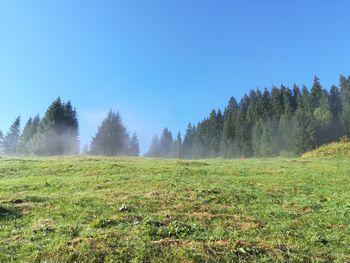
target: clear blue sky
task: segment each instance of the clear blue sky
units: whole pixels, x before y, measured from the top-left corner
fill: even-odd
[[[0,0],[0,129],[5,131],[18,114],[25,120],[38,113],[42,116],[48,105],[59,95],[64,100],[71,100],[79,113],[81,139],[84,143],[90,140],[109,108],[119,110],[129,130],[138,132],[143,152],[147,150],[152,136],[166,126],[175,132],[184,131],[188,122],[196,122],[207,116],[212,108],[224,108],[230,96],[240,97],[251,88],[293,83],[311,85],[313,76],[317,74],[325,88],[338,83],[339,74],[350,75],[350,1],[282,0],[209,1],[205,0],[141,1],[114,0],[109,1],[75,0],[30,1]]]

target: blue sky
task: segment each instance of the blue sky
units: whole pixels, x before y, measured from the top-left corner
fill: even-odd
[[[339,74],[350,75],[350,1],[279,0],[209,1],[205,0],[147,1],[128,1],[124,0],[102,1],[67,1],[61,0],[43,1],[12,1],[0,0],[0,129],[5,132],[18,114],[24,121],[30,116],[43,115],[49,104],[59,95],[64,100],[71,100],[79,114],[81,139],[83,143],[89,142],[109,108],[119,110],[129,130],[137,132],[141,143],[142,153],[147,150],[152,136],[166,126],[174,132],[185,130],[188,122],[196,122],[207,116],[212,108],[224,108],[230,96],[240,97],[251,88],[293,83],[311,85],[313,76],[317,74],[326,89],[338,82]]]

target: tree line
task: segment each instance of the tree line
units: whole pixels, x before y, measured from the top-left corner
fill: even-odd
[[[48,108],[43,118],[38,115],[28,120],[21,130],[21,118],[17,117],[5,135],[0,130],[0,154],[11,155],[35,155],[44,156],[67,155],[75,155],[80,152],[79,141],[79,124],[76,111],[69,100],[66,104],[58,97]],[[123,124],[119,113],[110,110],[106,118],[100,125],[96,134],[92,139],[90,148],[84,150],[84,154],[107,155],[124,155],[139,156],[139,144],[137,136],[135,133],[129,138],[129,134],[126,128]]]
[[[179,133],[174,140],[171,132],[166,127],[159,138],[157,134],[153,139],[147,155],[153,157],[172,157],[179,156],[183,158],[208,158],[221,156],[226,158],[243,157],[266,157],[284,154],[300,154],[323,144],[334,141],[344,136],[350,137],[350,77],[340,76],[339,87],[334,85],[328,91],[321,86],[319,79],[315,77],[310,91],[306,86],[300,87],[296,85],[291,88],[283,86],[262,90],[258,89],[250,90],[249,94],[245,94],[239,102],[232,96],[224,110],[212,110],[208,117],[194,125],[189,122],[183,141]]]
[[[244,95],[239,102],[232,96],[224,110],[212,110],[208,117],[194,125],[189,122],[183,140],[179,132],[175,138],[169,129],[165,128],[160,137],[154,135],[147,156],[171,158],[176,157],[189,159],[194,158],[208,158],[221,156],[226,158],[243,157],[266,157],[292,153],[299,154],[326,143],[334,141],[344,136],[350,137],[350,77],[340,76],[339,86],[334,85],[328,90],[323,88],[318,78],[314,78],[313,84],[310,90],[305,86],[300,87],[296,85],[291,88],[283,86],[263,90],[255,89]],[[49,107],[41,119],[39,115],[28,119],[22,130],[20,116],[16,119],[4,135],[0,130],[0,154],[13,155],[74,155],[79,153],[79,126],[77,114],[70,101],[64,103],[58,97]],[[83,149],[83,154],[104,155],[123,155],[138,156],[140,151],[136,132],[131,135],[123,124],[120,114],[110,110],[98,129],[90,144]]]

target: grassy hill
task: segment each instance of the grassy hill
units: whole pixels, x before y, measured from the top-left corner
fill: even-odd
[[[320,146],[320,147],[314,150],[304,153],[302,157],[350,157],[350,141],[348,140],[341,140],[340,142],[336,142]]]
[[[0,159],[0,262],[19,261],[30,262],[101,262],[105,261],[160,262],[276,262],[345,262],[350,261],[350,170],[349,159],[300,159],[218,160],[186,161],[125,158],[63,157],[56,158]]]

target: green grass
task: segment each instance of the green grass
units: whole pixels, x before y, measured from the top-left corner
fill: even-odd
[[[350,171],[349,158],[307,159],[281,159],[213,160],[187,161],[123,158],[63,157],[53,158],[0,159],[0,262],[18,261],[29,262],[125,262],[338,262],[350,262]]]

